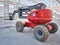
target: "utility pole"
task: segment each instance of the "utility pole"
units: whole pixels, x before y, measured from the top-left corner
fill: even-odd
[[[20,0],[18,0],[17,5],[16,3],[16,8],[17,10],[20,4]]]
[[[20,0],[18,0],[18,8],[20,4]]]
[[[9,19],[9,0],[4,0],[4,19]]]

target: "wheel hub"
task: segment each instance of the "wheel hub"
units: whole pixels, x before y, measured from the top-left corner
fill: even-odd
[[[42,34],[43,36],[42,31],[38,30],[37,33],[38,35],[42,36]]]
[[[17,27],[18,31],[20,27],[20,26],[19,24]]]

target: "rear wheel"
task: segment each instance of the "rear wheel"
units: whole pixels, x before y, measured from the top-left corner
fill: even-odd
[[[38,25],[40,26],[36,26],[34,29],[34,35],[36,39],[42,42],[46,41],[48,37],[49,33],[46,27],[42,25]]]
[[[22,32],[24,28],[24,24],[22,22],[18,21],[16,24],[16,29],[18,32]]]
[[[47,26],[47,27],[49,31],[49,33],[53,34],[57,32],[58,28],[57,24],[53,23],[49,23]],[[50,28],[51,28],[51,29],[50,30]]]

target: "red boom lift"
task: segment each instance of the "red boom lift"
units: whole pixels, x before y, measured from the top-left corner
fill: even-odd
[[[55,23],[51,22],[52,20],[52,11],[49,9],[39,9],[41,10],[36,10],[31,12],[31,13],[28,14],[27,18],[29,21],[24,23],[24,24],[20,21],[19,20],[16,24],[16,28],[18,32],[22,32],[25,26],[30,27],[34,30],[34,35],[36,39],[42,42],[43,42],[48,38],[49,34],[49,33],[53,34],[57,31],[58,27]]]

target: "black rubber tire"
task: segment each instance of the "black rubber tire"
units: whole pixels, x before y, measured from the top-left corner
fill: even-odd
[[[24,24],[22,22],[18,21],[16,24],[16,29],[18,32],[22,32],[24,28]]]
[[[50,25],[54,28],[50,31],[48,32],[52,34],[53,34],[57,32],[58,28],[57,24],[53,23],[50,23],[46,26]]]
[[[49,32],[46,27],[42,25],[39,25],[35,27],[34,30],[34,35],[36,39],[42,42],[46,41],[49,35]],[[39,35],[41,34],[42,32],[42,35]],[[38,34],[39,32],[40,34]]]

